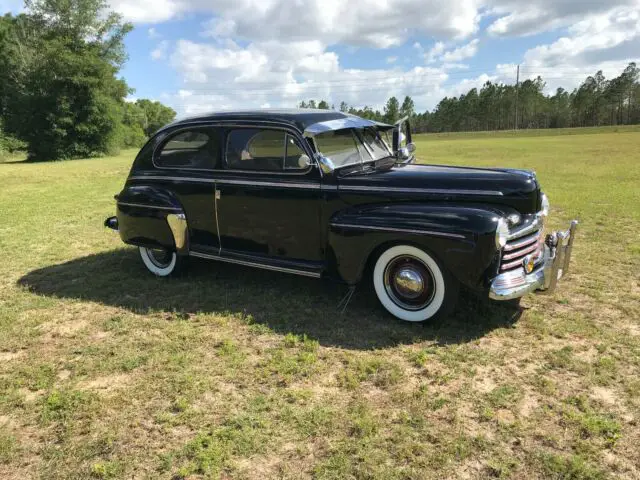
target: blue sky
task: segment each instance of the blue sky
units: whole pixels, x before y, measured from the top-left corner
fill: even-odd
[[[443,96],[459,94],[488,81],[515,82],[516,65],[521,64],[521,78],[543,76],[549,92],[560,86],[570,89],[578,85],[586,76],[602,69],[607,76],[615,76],[631,61],[640,61],[640,0],[577,1],[573,0],[357,0],[233,0],[111,0],[111,6],[136,26],[126,40],[130,59],[121,72],[135,92],[131,98],[153,98],[173,106],[181,116],[217,109],[295,106],[300,100],[325,99],[338,106],[341,100],[358,107],[381,108],[389,96],[412,95],[418,110],[432,109]],[[17,0],[0,0],[0,12],[20,10]]]

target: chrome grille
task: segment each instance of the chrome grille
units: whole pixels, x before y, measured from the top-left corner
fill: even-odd
[[[529,255],[535,255],[535,259],[536,263],[542,259],[543,249],[543,244],[542,225],[535,223],[517,231],[513,232],[503,250],[500,267],[501,272],[522,268],[523,259]]]

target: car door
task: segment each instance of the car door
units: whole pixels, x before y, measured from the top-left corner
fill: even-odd
[[[320,220],[321,198],[321,179],[319,170],[311,165],[311,153],[304,145],[304,140],[294,132],[276,128],[256,126],[228,127],[225,132],[224,153],[225,170],[216,173],[216,206],[222,256],[245,255],[258,262],[297,262],[302,269],[320,267],[324,260],[325,253],[321,239]]]
[[[215,190],[213,172],[221,168],[223,129],[210,125],[180,127],[168,133],[154,153],[153,162],[157,173],[165,178],[172,192],[176,195],[186,214],[189,231],[189,247],[194,250],[220,251],[219,239],[215,217],[215,206],[213,198]]]

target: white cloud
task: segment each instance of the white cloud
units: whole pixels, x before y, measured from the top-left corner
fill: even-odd
[[[471,58],[476,55],[478,50],[479,40],[475,39],[470,42],[451,51],[447,51],[442,55],[442,59],[446,62],[459,62],[466,59]]]
[[[602,14],[618,7],[624,7],[640,9],[640,0],[598,0],[587,1],[565,0],[532,0],[528,1],[514,0],[487,0],[490,14],[497,17],[489,26],[487,30],[492,35],[505,36],[530,35],[566,27],[580,21],[586,16]]]
[[[157,32],[156,28],[152,27],[153,28],[149,28],[147,32],[149,38],[154,39],[161,37],[161,35]]]
[[[638,53],[640,49],[640,10],[633,7],[616,7],[607,12],[588,15],[567,28],[566,35],[550,43],[531,48],[524,53],[521,65],[521,79],[534,78],[540,75],[546,83],[547,93],[552,93],[559,87],[571,90],[580,84],[589,75],[593,75],[600,69],[608,79],[619,75],[629,62],[638,61]],[[511,82],[515,76],[516,64],[498,65],[497,70],[500,75],[504,74]]]
[[[169,42],[166,40],[162,40],[157,46],[151,53],[151,58],[154,60],[160,60],[165,58],[169,47]]]
[[[442,54],[445,50],[445,46],[444,42],[436,42],[425,55],[425,59],[427,63],[434,63]]]
[[[208,36],[231,36],[257,41],[284,39],[295,41],[318,40],[327,45],[337,44],[364,45],[382,48],[401,44],[412,35],[431,35],[450,39],[467,37],[477,31],[482,0],[388,0],[360,0],[357,5],[339,0],[299,0],[292,2],[284,0],[174,0],[111,0],[111,6],[128,20],[139,23],[158,23],[192,12],[215,15],[209,24]]]
[[[490,35],[508,37],[562,28],[562,38],[532,48],[523,54],[521,79],[542,75],[550,89],[558,84],[570,89],[600,67],[609,75],[617,75],[640,49],[639,30],[640,0],[589,0],[582,2],[569,0],[361,0],[355,5],[338,0],[234,0],[159,0],[160,6],[153,0],[113,0],[115,6],[131,20],[160,22],[193,12],[214,16],[204,24],[201,41],[178,40],[171,45],[160,42],[151,55],[157,59],[166,59],[182,81],[179,92],[166,94],[163,99],[183,115],[212,110],[264,106],[293,106],[300,100],[323,99],[335,104],[345,101],[351,105],[381,108],[389,96],[412,95],[418,110],[431,109],[443,96],[460,94],[489,80],[514,82],[516,65],[487,66],[483,73],[475,62],[471,71],[467,62],[480,51],[479,18],[488,18]],[[388,65],[383,69],[346,69],[331,46],[338,45],[353,55],[365,46],[381,49],[404,44],[410,38],[422,39],[412,43],[414,51],[423,57],[427,66],[401,67],[408,58],[378,52]],[[430,46],[423,38],[434,38]],[[157,33],[152,26],[148,35]]]
[[[367,70],[342,68],[337,53],[326,50],[321,42],[313,41],[283,43],[272,41],[250,43],[244,47],[180,40],[170,56],[170,64],[183,77],[183,88],[176,94],[167,96],[164,100],[184,116],[215,110],[238,108],[253,108],[267,104],[276,107],[294,107],[300,100],[323,99],[337,106],[342,100],[353,106],[369,106],[380,110],[388,98],[393,95],[401,98],[405,95],[411,95],[419,109],[431,108],[444,96],[459,92],[453,86],[458,79],[465,88],[469,85],[481,86],[488,77],[467,78],[463,71],[446,71],[460,69],[465,65],[453,64],[442,67],[417,67],[406,69],[395,67]]]
[[[479,45],[479,39],[475,39],[467,43],[451,50],[446,51],[446,44],[443,42],[436,42],[431,49],[423,55],[428,65],[441,61],[450,64],[458,64],[463,60],[470,58],[476,55]]]

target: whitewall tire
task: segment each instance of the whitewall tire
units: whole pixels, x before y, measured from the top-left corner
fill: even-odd
[[[410,322],[422,322],[449,312],[457,297],[458,285],[433,257],[421,249],[408,245],[396,245],[383,252],[376,261],[373,272],[373,282],[377,297],[386,310],[399,319]]]
[[[140,255],[144,264],[150,272],[157,276],[164,277],[177,273],[178,268],[181,259],[177,256],[176,252],[159,249],[152,249],[145,247],[139,247]]]

